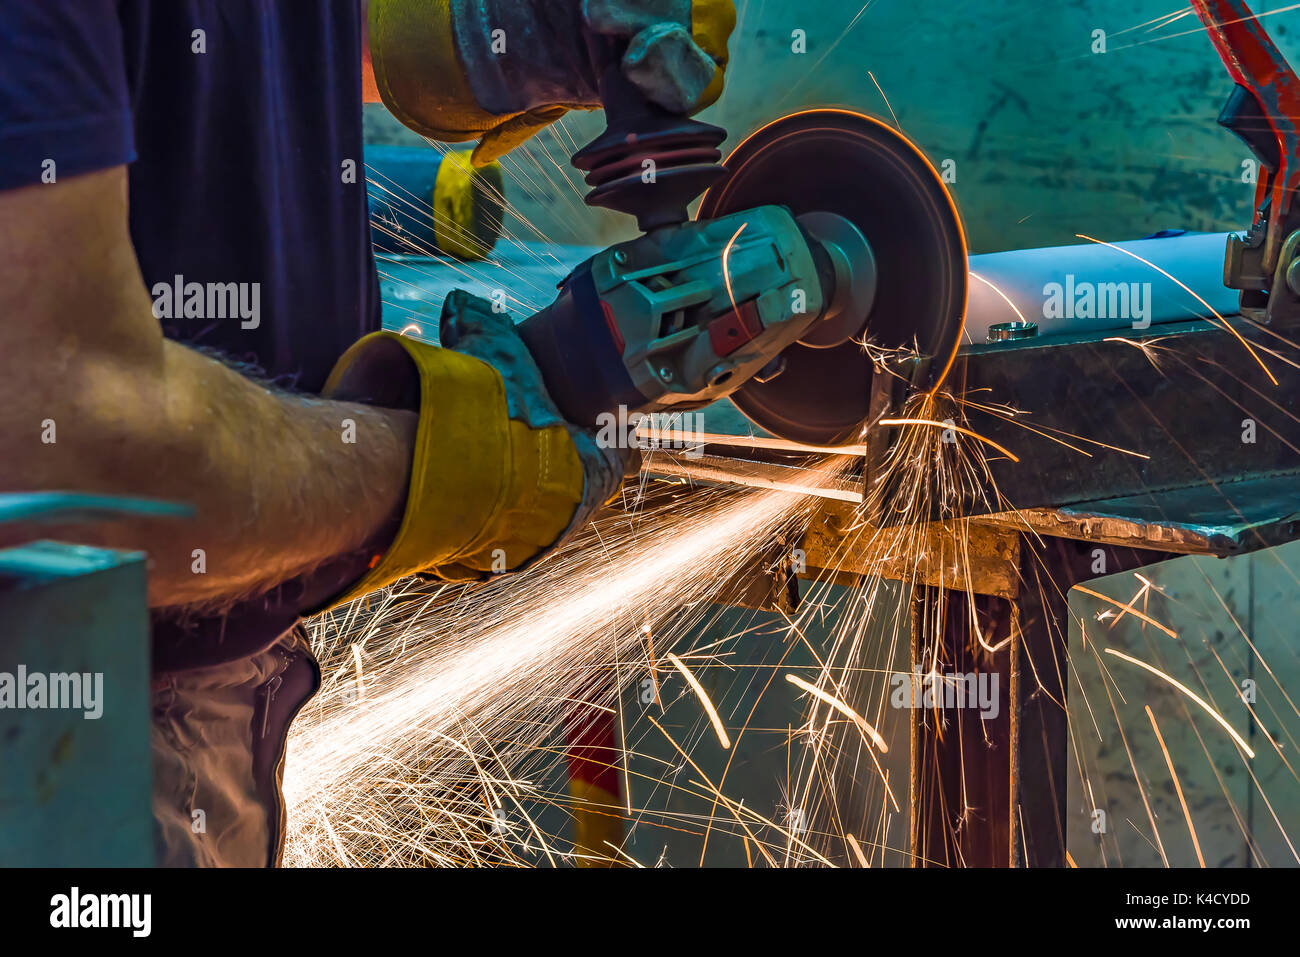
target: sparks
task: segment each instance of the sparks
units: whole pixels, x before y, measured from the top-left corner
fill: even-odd
[[[669,653],[666,657],[682,675],[700,700],[703,707],[713,727],[723,749],[728,749],[732,746],[724,726],[711,700],[696,678],[676,654]]]
[[[1253,759],[1256,755],[1243,738],[1227,721],[1223,716],[1203,699],[1185,685],[1161,670],[1145,662],[1111,648],[1104,648],[1105,652],[1137,666],[1160,678],[1176,688],[1199,706],[1227,732],[1249,758]]]

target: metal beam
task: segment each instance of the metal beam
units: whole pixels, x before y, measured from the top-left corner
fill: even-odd
[[[1118,337],[1056,337],[971,347],[963,352],[945,388],[972,401],[963,408],[966,426],[1017,455],[1018,463],[995,453],[988,458],[993,487],[1015,509],[1068,507],[1161,491],[1300,472],[1300,350],[1285,338],[1289,330],[1265,330],[1234,316],[1230,329],[1206,322],[1194,322]],[[972,494],[956,508],[970,516],[995,510],[979,494]],[[986,410],[992,402],[1018,411],[1013,416]]]
[[[900,534],[893,530],[882,530],[863,521],[854,507],[846,503],[826,502],[814,513],[802,543],[809,577],[824,571],[853,576],[869,576],[907,583],[1012,598],[1019,593],[1018,561],[1019,537],[1017,530],[964,522],[959,534],[952,522],[933,523],[915,532],[925,543],[917,548],[901,549],[895,546]]]

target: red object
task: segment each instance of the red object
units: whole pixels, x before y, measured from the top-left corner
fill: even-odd
[[[1258,180],[1256,205],[1259,209],[1271,188],[1272,209],[1269,234],[1280,227],[1300,186],[1300,81],[1243,0],[1191,0],[1192,6],[1202,21],[1224,64],[1234,81],[1251,92],[1258,102],[1278,142],[1280,159],[1278,171],[1270,179],[1262,176]],[[1269,244],[1272,249],[1281,237],[1269,236]]]
[[[605,709],[592,706],[578,706],[565,722],[570,794],[572,805],[575,863],[578,867],[612,867],[625,840],[624,816],[620,805],[621,783],[620,765],[621,751],[619,744],[617,717]]]
[[[625,350],[625,340],[621,332],[615,319],[611,305],[607,302],[602,300],[601,305],[603,316],[619,355],[622,356]]]
[[[566,722],[566,737],[569,777],[595,785],[617,800],[621,791],[620,770],[621,750],[618,739],[616,717],[602,708],[577,708]]]
[[[711,345],[715,354],[720,357],[725,357],[756,337],[764,330],[759,318],[755,299],[739,305],[729,312],[714,319],[707,327]]]

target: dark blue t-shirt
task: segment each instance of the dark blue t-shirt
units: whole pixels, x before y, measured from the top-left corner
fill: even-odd
[[[131,236],[165,333],[255,365],[283,385],[316,392],[341,352],[360,336],[379,327],[379,293],[369,236],[362,153],[361,84],[362,6],[359,0],[8,0],[0,4],[0,190],[129,163]]]
[[[250,364],[283,386],[317,392],[340,354],[361,335],[380,327],[378,281],[370,244],[362,153],[361,68],[364,11],[357,0],[0,0],[0,191],[129,164],[130,232],[144,278],[166,334]],[[158,620],[154,627],[155,665],[165,669],[228,660],[264,648],[297,621],[297,610],[321,602],[363,571],[349,557],[324,568],[311,583],[292,583],[214,619]]]

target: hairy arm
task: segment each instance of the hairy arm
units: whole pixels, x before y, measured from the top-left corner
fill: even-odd
[[[0,546],[41,537],[148,552],[151,560],[149,600],[152,606],[213,605],[268,589],[337,556],[388,544],[382,539],[403,510],[416,424],[413,414],[276,392],[245,378],[219,362],[163,337],[129,239],[126,168],[120,168],[0,193],[0,357],[0,492],[62,490],[141,496],[187,502],[198,509],[195,519],[148,519],[52,526],[0,526]],[[355,422],[355,443],[343,441],[347,419]],[[206,572],[196,573],[195,549],[202,549]]]

